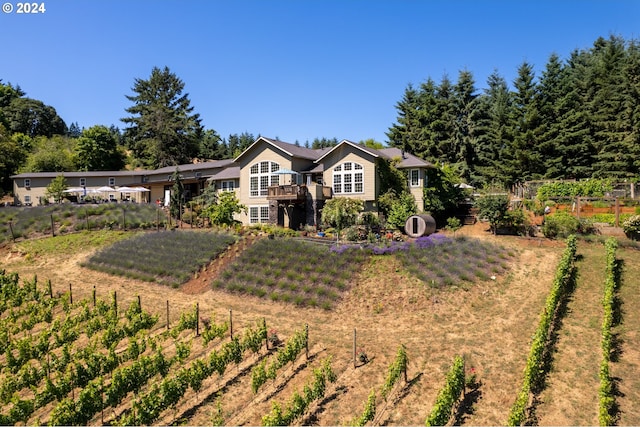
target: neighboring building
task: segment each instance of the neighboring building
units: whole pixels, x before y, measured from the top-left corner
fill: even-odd
[[[321,149],[311,149],[261,136],[236,158],[168,167],[152,170],[105,172],[55,172],[25,173],[12,176],[14,183],[14,197],[16,204],[37,205],[45,202],[46,187],[56,176],[64,175],[70,187],[79,189],[81,194],[94,192],[101,187],[108,186],[116,190],[120,187],[141,187],[148,191],[133,196],[129,193],[109,192],[107,197],[117,200],[129,199],[140,202],[157,202],[168,205],[173,184],[172,175],[178,170],[185,189],[185,200],[201,195],[206,185],[215,185],[217,191],[234,191],[241,203],[247,206],[247,213],[238,215],[237,219],[245,224],[270,223],[296,229],[306,224],[313,225],[318,224],[325,201],[333,197],[349,197],[364,200],[366,210],[377,211],[376,201],[381,189],[379,170],[380,162],[397,159],[396,167],[407,171],[409,189],[415,198],[420,210],[423,206],[423,188],[426,183],[426,169],[433,167],[430,163],[396,148],[374,149],[345,140],[333,147]]]

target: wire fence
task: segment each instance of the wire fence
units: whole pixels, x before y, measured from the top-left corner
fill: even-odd
[[[169,227],[175,224],[168,212],[153,204],[111,204],[89,205],[58,204],[54,205],[29,207],[6,207],[0,208],[0,243],[45,235],[52,236],[86,230],[114,229],[119,230],[146,229],[157,229]]]

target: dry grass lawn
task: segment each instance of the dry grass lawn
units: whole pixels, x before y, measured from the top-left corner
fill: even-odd
[[[460,415],[457,423],[472,425],[503,425],[519,389],[532,335],[535,329],[564,244],[542,240],[490,235],[481,224],[474,227],[466,227],[457,233],[495,241],[516,253],[508,273],[470,286],[445,290],[430,289],[406,274],[393,257],[375,257],[360,274],[350,291],[333,311],[303,308],[210,290],[195,294],[193,283],[188,286],[189,292],[154,284],[116,277],[79,267],[79,263],[91,253],[85,249],[68,256],[53,257],[43,254],[28,258],[9,247],[0,252],[0,267],[27,277],[37,273],[39,280],[51,279],[55,291],[66,292],[72,284],[74,298],[89,298],[95,285],[98,295],[107,298],[114,290],[124,305],[141,294],[143,309],[161,314],[163,324],[167,299],[171,308],[171,322],[177,321],[180,312],[198,302],[202,314],[223,322],[232,312],[234,329],[238,331],[265,317],[269,329],[274,328],[284,339],[305,324],[309,324],[311,352],[309,361],[303,357],[280,373],[274,384],[269,383],[255,396],[250,390],[250,368],[265,355],[250,356],[237,367],[231,367],[221,379],[214,375],[197,395],[189,394],[180,406],[164,415],[159,424],[181,422],[192,425],[210,424],[219,403],[226,425],[259,425],[263,415],[269,412],[273,400],[284,404],[293,393],[311,380],[311,368],[330,355],[339,380],[329,388],[327,395],[301,423],[323,425],[345,425],[361,414],[369,392],[374,388],[378,393],[376,425],[423,425],[455,355],[464,355],[467,368],[475,370],[481,387],[468,398],[471,409]],[[584,256],[579,263],[579,284],[569,304],[569,312],[562,325],[552,371],[537,412],[540,425],[570,425],[597,424],[597,393],[600,350],[601,296],[604,266],[604,250],[601,245],[579,243],[578,252]],[[621,289],[624,317],[619,329],[621,345],[620,360],[612,365],[612,373],[619,378],[620,425],[640,425],[637,408],[640,403],[640,381],[637,376],[640,320],[637,309],[640,298],[638,294],[640,255],[637,251],[621,250],[619,255],[624,261],[624,283]],[[409,360],[409,383],[400,385],[385,403],[378,394],[400,344],[405,344]],[[352,355],[354,329],[357,333],[358,346],[367,352],[371,362],[354,369]]]

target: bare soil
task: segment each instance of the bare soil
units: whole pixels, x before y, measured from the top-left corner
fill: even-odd
[[[201,314],[222,321],[232,317],[235,331],[264,319],[284,339],[305,325],[309,325],[311,347],[309,360],[303,357],[279,375],[275,383],[268,383],[256,396],[250,391],[250,368],[267,354],[248,357],[237,367],[230,367],[223,377],[212,376],[198,394],[189,394],[176,410],[165,413],[159,424],[185,423],[191,425],[211,424],[218,394],[225,422],[229,425],[260,425],[262,415],[269,413],[273,400],[284,404],[295,391],[311,380],[311,368],[330,355],[339,380],[329,388],[326,398],[314,406],[301,424],[346,425],[361,414],[369,392],[374,388],[378,393],[376,425],[423,425],[455,355],[465,356],[467,370],[474,369],[480,387],[467,397],[465,410],[460,413],[455,423],[473,425],[503,425],[519,389],[532,335],[551,284],[564,243],[545,239],[490,235],[486,223],[461,228],[456,234],[486,239],[509,248],[516,254],[508,273],[470,286],[444,290],[430,289],[404,272],[400,264],[391,257],[376,257],[359,275],[348,292],[334,310],[311,309],[213,290],[208,285],[224,266],[252,242],[244,241],[234,246],[222,260],[215,261],[178,289],[109,275],[79,267],[79,263],[91,254],[89,250],[64,258],[38,256],[29,260],[9,247],[0,251],[0,267],[27,277],[37,273],[39,280],[51,279],[54,291],[67,292],[71,283],[75,298],[89,298],[95,285],[98,296],[108,297],[114,290],[124,305],[141,294],[143,309],[160,314],[163,322],[169,300],[171,322],[177,321],[181,311],[199,302]],[[560,387],[553,376],[549,381],[550,392],[544,396],[545,402],[555,402],[555,406],[540,409],[544,425],[596,424],[593,415],[579,418],[566,415],[571,406],[598,410],[591,383],[588,390],[571,390],[564,388],[573,378],[564,378]],[[385,403],[378,394],[400,344],[405,345],[409,360],[408,383],[399,385]],[[554,370],[572,371],[581,344],[579,336],[575,351],[572,342],[563,338],[563,355],[558,355]],[[354,368],[353,354],[354,334],[358,347],[365,350],[371,360]],[[619,387],[633,396],[637,408],[640,398],[628,381]],[[583,338],[598,351],[599,343],[590,330]],[[584,297],[589,300],[588,310],[595,310],[599,300],[595,293]],[[582,311],[582,295],[576,294],[572,312]],[[637,368],[637,350],[624,348],[635,360],[626,362]],[[583,336],[583,331],[573,328],[569,319],[567,333]],[[630,343],[638,343],[637,333],[630,332]],[[638,417],[627,417],[623,421],[639,422]],[[639,325],[637,315],[628,328]],[[622,409],[634,411],[626,401]],[[596,369],[585,374],[597,377]],[[585,313],[587,325],[591,318]]]

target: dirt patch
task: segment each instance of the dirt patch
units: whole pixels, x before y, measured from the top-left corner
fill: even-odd
[[[228,264],[234,261],[246,249],[258,240],[261,236],[248,235],[243,237],[231,246],[222,254],[195,274],[193,278],[180,286],[180,290],[186,294],[193,295],[201,294],[210,290],[212,281],[218,278],[220,274]]]
[[[492,235],[486,223],[460,229],[456,234],[481,238],[509,248],[516,254],[508,272],[490,280],[467,286],[441,290],[429,288],[407,273],[393,257],[377,257],[361,271],[335,310],[301,308],[244,295],[234,295],[210,289],[211,280],[253,240],[243,240],[229,249],[223,260],[215,261],[178,289],[109,275],[79,267],[79,263],[91,254],[89,250],[67,257],[38,256],[27,259],[23,253],[0,250],[1,267],[28,277],[37,274],[40,281],[52,279],[54,291],[66,292],[70,282],[78,298],[89,297],[95,285],[99,297],[108,297],[114,290],[124,305],[141,294],[143,309],[160,314],[163,323],[167,301],[171,304],[170,322],[176,322],[181,311],[198,303],[203,316],[218,322],[233,318],[234,329],[239,331],[263,319],[285,339],[305,324],[309,325],[312,358],[308,362],[303,356],[279,374],[277,379],[254,397],[250,387],[250,370],[266,353],[249,357],[238,367],[230,367],[223,377],[213,376],[199,394],[190,393],[177,411],[166,414],[160,422],[170,424],[181,414],[189,414],[185,422],[191,425],[211,424],[218,393],[225,421],[238,425],[259,425],[262,416],[270,411],[272,400],[284,404],[312,378],[311,369],[329,355],[339,380],[330,386],[324,399],[316,404],[306,420],[311,425],[345,425],[361,414],[371,389],[379,391],[399,346],[405,344],[409,360],[409,383],[398,385],[387,403],[379,397],[376,422],[382,425],[423,425],[455,355],[464,355],[468,369],[474,368],[480,383],[471,412],[463,416],[464,423],[474,425],[504,425],[520,385],[532,335],[565,243],[543,239]],[[354,333],[359,347],[367,351],[370,362],[353,368]],[[549,416],[544,422],[561,425],[566,420]]]

